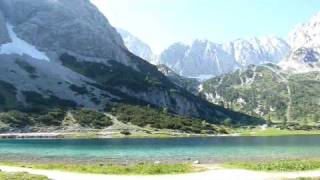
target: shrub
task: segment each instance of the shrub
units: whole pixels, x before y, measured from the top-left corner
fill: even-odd
[[[65,117],[66,113],[64,110],[57,108],[56,109],[52,109],[47,112],[39,114],[34,114],[34,120],[37,124],[38,123],[49,126],[60,126]]]
[[[148,125],[154,128],[163,129],[168,129],[184,131],[185,132],[200,133],[203,131],[209,131],[211,132],[216,130],[211,125],[207,123],[203,123],[201,120],[182,117],[177,115],[172,114],[164,110],[155,109],[147,106],[120,105],[119,105],[111,109],[111,113],[116,116],[117,116],[119,120],[125,123],[129,122],[136,125],[143,127]]]
[[[32,124],[32,122],[26,113],[24,113],[17,111],[11,111],[7,113],[2,113],[0,116],[0,121],[4,123],[9,125],[10,127],[17,128],[22,128],[28,125]]]
[[[89,93],[86,87],[80,86],[78,86],[74,84],[73,84],[69,86],[70,89],[78,94],[78,95],[82,95],[89,94]]]
[[[120,133],[126,136],[132,135],[130,134],[132,133],[128,130],[122,130]]]
[[[111,119],[102,113],[93,110],[83,109],[81,110],[76,110],[72,112],[73,115],[75,119],[81,126],[94,128],[97,129],[102,129],[106,127],[110,126],[113,124]]]

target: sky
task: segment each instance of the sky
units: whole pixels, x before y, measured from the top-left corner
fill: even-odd
[[[194,39],[207,39],[213,42],[221,43],[239,38],[246,38],[266,36],[277,36],[286,39],[290,31],[298,24],[306,21],[320,11],[320,0],[91,0],[106,16],[111,24],[116,27],[126,30],[151,46],[152,50],[156,53],[159,53],[175,42],[191,43]]]

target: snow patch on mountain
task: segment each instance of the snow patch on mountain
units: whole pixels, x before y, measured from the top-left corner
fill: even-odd
[[[14,28],[11,24],[7,23],[6,25],[9,35],[11,42],[4,44],[0,46],[0,54],[6,54],[8,55],[13,54],[24,55],[28,55],[36,59],[50,61],[50,60],[46,55],[46,54],[38,50],[37,49],[36,47],[21,39],[17,36],[13,29]]]

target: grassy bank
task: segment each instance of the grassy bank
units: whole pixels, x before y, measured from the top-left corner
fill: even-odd
[[[300,135],[320,135],[320,131],[318,130],[291,130],[283,129],[283,130],[275,128],[268,128],[264,130],[256,128],[257,129],[245,129],[235,130],[235,133],[239,134],[241,136],[281,136]]]
[[[197,137],[210,137],[214,135],[204,134],[195,134],[181,133],[177,133],[175,134],[171,132],[163,130],[161,130],[156,133],[152,133],[138,132],[132,133],[129,135],[125,135],[119,132],[115,133],[114,133],[111,135],[106,135],[94,132],[78,133],[61,134],[58,138],[63,139],[88,139],[111,138],[115,139],[120,138],[178,138]]]
[[[260,171],[282,171],[280,172],[288,171],[286,172],[293,171],[298,171],[315,170],[320,169],[320,159],[315,159],[317,160],[284,160],[276,161],[256,162],[239,162],[226,164],[225,167],[230,168],[238,168],[251,170]]]
[[[90,165],[68,164],[37,164],[15,163],[0,163],[0,164],[8,166],[20,167],[27,168],[35,169],[50,170],[55,170],[68,172],[89,173],[95,174],[118,175],[152,175],[173,174],[181,174],[201,171],[202,169],[196,168],[189,164],[147,164],[125,165],[112,165],[96,164]]]
[[[182,133],[178,133],[168,130],[149,130],[145,132],[143,131],[137,132],[131,131],[130,135],[125,135],[119,131],[120,132],[114,132],[109,134],[104,132],[95,131],[89,132],[65,132],[67,133],[61,132],[54,136],[49,136],[49,138],[68,139],[87,139],[110,138],[177,138],[198,137],[202,137],[225,136],[242,136],[261,137],[288,136],[301,135],[299,136],[308,135],[320,135],[320,131],[312,131],[290,130],[284,130],[274,129],[270,128],[270,129],[263,130],[253,129],[255,130],[233,129],[228,129],[230,132],[230,134],[215,134],[217,135],[209,134],[202,134]],[[29,133],[22,134],[15,136],[13,133],[10,138],[13,139],[18,138],[41,139],[48,139],[48,135],[46,135],[51,133],[50,132],[46,133],[39,133],[39,135],[29,135]],[[0,134],[0,139],[6,139],[7,134]]]
[[[0,172],[0,180],[50,180],[47,177],[43,176],[36,175],[32,175],[27,173],[10,173]]]

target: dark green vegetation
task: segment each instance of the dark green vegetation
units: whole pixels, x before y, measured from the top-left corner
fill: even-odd
[[[276,161],[256,162],[251,162],[235,163],[231,163],[225,166],[228,166],[226,167],[238,168],[242,168],[250,170],[263,171],[296,171],[315,170],[320,169],[320,160],[282,160],[280,161]]]
[[[15,128],[21,128],[26,126],[32,123],[27,114],[17,111],[10,111],[6,113],[2,113],[0,116],[1,128],[2,131],[7,131],[10,127]]]
[[[64,66],[68,67],[74,71],[84,75],[95,80],[105,86],[110,88],[121,85],[124,85],[129,88],[136,92],[143,91],[148,88],[156,87],[168,87],[172,86],[171,82],[169,81],[157,71],[157,69],[151,65],[146,67],[149,70],[150,74],[144,74],[129,67],[115,61],[109,61],[110,65],[105,65],[101,63],[79,61],[74,57],[67,54],[63,54],[60,58]],[[140,65],[143,66],[143,64]]]
[[[29,126],[41,127],[42,126],[60,126],[65,116],[67,109],[76,107],[77,105],[75,102],[68,100],[61,99],[53,95],[49,91],[46,97],[41,94],[37,92],[31,91],[22,91],[21,93],[25,102],[29,105],[23,105],[17,98],[17,91],[15,87],[9,83],[0,80],[0,132],[5,132],[11,129],[22,129]],[[28,71],[33,72],[31,67]]]
[[[34,79],[38,78],[37,74],[36,69],[27,62],[23,60],[17,59],[15,62],[20,68],[24,70],[28,73],[30,78]]]
[[[156,68],[143,60],[129,53],[136,68],[129,67],[115,61],[108,61],[109,64],[105,64],[94,62],[81,61],[70,55],[64,54],[59,58],[64,66],[93,80],[87,83],[105,92],[100,94],[102,97],[109,97],[109,93],[120,98],[112,98],[110,95],[110,102],[93,94],[84,84],[69,84],[69,88],[78,96],[89,96],[92,102],[101,107],[113,107],[113,113],[118,113],[117,115],[122,122],[131,123],[137,126],[176,130],[182,132],[205,134],[226,133],[225,128],[218,128],[219,125],[231,125],[238,126],[263,124],[263,120],[240,113],[228,110],[220,106],[214,105],[197,96],[193,95],[183,88],[173,83]],[[70,126],[74,123],[80,126],[95,129],[102,129],[112,125],[112,121],[101,112],[85,110],[80,110],[83,106],[71,100],[64,99],[57,96],[49,90],[45,91],[40,88],[37,91],[17,90],[15,86],[5,81],[0,81],[0,129],[1,133],[15,131],[27,132],[42,131],[51,127],[55,129],[64,129]],[[29,74],[31,78],[36,78],[37,70],[26,61],[16,60],[15,63],[22,69]]]
[[[270,65],[258,66],[253,66],[243,71],[239,70],[233,73],[211,79],[205,82],[203,86],[204,89],[203,94],[210,94],[214,97],[221,97],[208,100],[221,105],[227,108],[245,113],[256,117],[260,117],[264,119],[269,123],[276,123],[281,127],[298,130],[308,130],[318,125],[320,114],[320,106],[319,102],[320,96],[320,73],[315,72],[311,73],[291,75],[282,73],[277,66],[269,64]]]
[[[151,65],[145,61],[129,53],[128,53],[136,67],[135,69],[112,60],[108,61],[108,65],[102,63],[82,61],[68,54],[62,54],[60,58],[61,61],[64,66],[89,78],[90,78],[98,83],[94,84],[97,88],[111,92],[122,98],[121,100],[114,100],[121,103],[137,105],[149,105],[160,108],[168,108],[168,111],[182,115],[206,120],[212,123],[222,123],[225,121],[235,124],[243,125],[244,124],[260,124],[264,122],[261,119],[255,118],[239,113],[227,110],[219,106],[213,105],[202,99],[192,94],[173,83],[161,73],[160,73],[156,67]],[[190,108],[189,112],[182,113],[184,107]],[[190,107],[194,107],[191,110]],[[157,99],[151,98],[156,97]]]
[[[153,128],[162,129],[166,129],[179,130],[183,132],[211,134],[218,133],[222,133],[224,134],[228,132],[224,129],[197,119],[192,119],[179,116],[175,115],[171,113],[168,113],[166,109],[159,110],[151,108],[147,106],[145,107],[126,105],[119,105],[111,109],[111,113],[115,116],[117,116],[119,120],[125,123],[131,123],[142,127],[149,126]]]
[[[9,83],[2,81],[0,81],[0,110],[3,111],[8,111],[6,110],[12,109],[19,108],[20,105],[17,100],[16,97],[17,94],[16,89],[14,86]]]
[[[142,163],[134,165],[109,165],[101,164],[91,165],[69,164],[35,164],[13,163],[4,163],[5,165],[36,169],[55,170],[59,170],[69,172],[89,173],[98,174],[122,175],[149,175],[172,174],[180,174],[193,172],[200,171],[198,170],[194,168],[189,164],[146,164]]]
[[[103,113],[95,110],[85,109],[74,109],[72,110],[60,108],[53,108],[46,111],[31,112],[11,111],[0,113],[0,132],[6,132],[12,130],[23,129],[26,127],[37,127],[55,127],[58,129],[62,129],[77,124],[81,127],[96,129],[103,129],[112,125],[113,125],[113,121]],[[146,106],[138,106],[119,104],[120,105],[110,107],[107,113],[110,113],[117,117],[119,121],[127,124],[128,123],[142,127],[149,127],[159,129],[165,129],[176,130],[187,133],[208,134],[227,134],[228,132],[225,128],[205,122],[198,119],[187,118],[170,113],[165,109],[157,109]],[[124,135],[131,135],[129,128],[128,130],[122,130],[120,133]]]
[[[77,105],[75,102],[68,100],[61,99],[53,95],[48,95],[48,97],[44,97],[40,94],[36,92],[32,91],[24,91],[22,92],[24,96],[26,101],[30,107],[29,110],[30,111],[38,112],[43,110],[47,110],[56,107],[76,107]]]
[[[83,110],[72,111],[73,118],[75,119],[77,123],[84,127],[88,127],[96,129],[101,129],[112,125],[113,123],[111,119],[105,115],[103,113],[92,110],[91,110],[81,109]]]
[[[54,108],[47,111],[35,112],[31,112],[11,111],[0,113],[0,132],[6,132],[12,130],[20,130],[26,127],[34,127],[35,132],[38,127],[49,127],[63,128],[66,126],[71,125],[78,124],[83,127],[87,127],[95,129],[102,129],[111,125],[112,125],[112,120],[103,114],[103,113],[92,110],[81,109],[73,110],[71,111],[72,117],[69,116],[66,109]]]
[[[76,92],[80,95],[89,94],[89,92],[86,87],[81,86],[83,87],[81,87],[73,84],[68,87],[75,92]]]
[[[27,173],[10,173],[0,172],[0,180],[50,180],[47,177],[43,176],[36,175],[32,175]]]
[[[68,108],[72,107],[76,107],[78,105],[74,102],[69,100],[65,100],[57,97],[51,94],[51,92],[47,92],[47,96],[45,97],[41,94],[37,92],[33,91],[23,91],[21,92],[25,101],[28,105],[27,106],[22,104],[17,98],[17,90],[13,85],[9,83],[4,81],[0,81],[0,111],[2,112],[6,112],[12,110],[14,110],[23,112],[27,112],[38,113],[38,112],[47,111],[53,108],[63,108],[68,107]]]
[[[162,65],[157,65],[158,70],[164,74],[174,83],[180,87],[181,87],[194,94],[198,94],[198,87],[200,84],[201,83],[197,80],[196,79],[183,77],[175,73],[175,72],[165,65],[161,64]]]
[[[126,136],[132,135],[130,134],[132,133],[128,130],[122,130],[120,133]]]
[[[22,129],[28,126],[34,126],[38,127],[45,126],[60,126],[65,117],[66,112],[64,110],[60,109],[51,109],[50,111],[33,113],[29,113],[17,111],[11,111],[0,113],[0,132],[5,132],[10,130],[11,129]]]
[[[290,117],[294,120],[307,123],[318,123],[320,120],[320,105],[319,101],[320,97],[320,73],[316,72],[312,73],[290,76],[289,80],[291,89],[291,94],[292,101]]]

